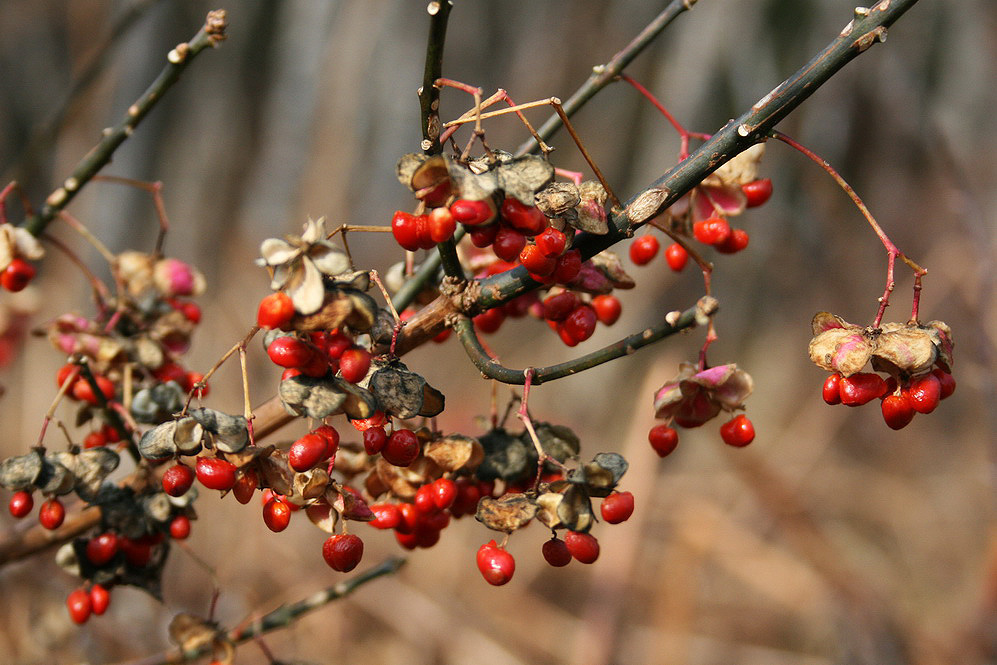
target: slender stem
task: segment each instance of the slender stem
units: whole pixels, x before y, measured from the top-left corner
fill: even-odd
[[[603,174],[589,153],[581,139],[570,122],[560,102],[557,98],[551,98],[551,103],[582,155],[596,176],[602,186],[608,194],[614,210],[623,208],[619,200]]]
[[[430,29],[427,47],[423,83],[419,93],[422,132],[423,136],[422,149],[428,155],[438,154],[443,151],[440,139],[440,131],[439,102],[440,90],[435,86],[435,82],[442,77],[442,61],[449,15],[452,8],[452,2],[448,0],[434,0],[427,6],[430,17]]]
[[[641,84],[631,77],[625,74],[620,74],[619,78],[632,86],[654,106],[666,119],[672,126],[679,135],[680,139],[679,161],[685,159],[689,153],[689,146],[690,138],[695,138],[703,140],[708,140],[710,135],[694,132],[687,131],[675,117],[654,95]]]
[[[28,218],[23,226],[34,235],[40,235],[48,223],[64,209],[86,183],[90,181],[111,159],[115,151],[133,132],[136,127],[176,81],[192,60],[207,47],[214,47],[225,38],[226,19],[225,10],[214,10],[208,13],[205,23],[197,34],[188,42],[180,44],[167,55],[168,62],[157,78],[136,102],[130,106],[122,121],[116,126],[105,131],[103,138],[79,163],[62,185],[50,194],[39,213]]]

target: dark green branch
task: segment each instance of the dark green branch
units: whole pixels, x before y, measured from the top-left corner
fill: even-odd
[[[168,63],[156,79],[136,102],[130,106],[125,116],[117,126],[106,130],[102,139],[79,163],[63,184],[49,195],[39,213],[27,219],[23,227],[36,236],[40,235],[48,223],[64,209],[86,183],[90,181],[111,159],[115,151],[133,132],[135,128],[175,82],[194,57],[207,47],[214,47],[225,38],[226,19],[225,10],[215,10],[208,13],[204,26],[190,41],[179,45],[167,55]]]
[[[615,80],[625,67],[651,43],[673,20],[696,4],[697,0],[671,0],[662,12],[637,35],[625,48],[620,51],[606,64],[593,67],[593,71],[588,80],[561,106],[564,112],[569,118],[597,93]],[[553,113],[536,132],[546,142],[563,124],[559,115]],[[517,149],[517,155],[524,155],[535,150],[539,147],[532,137]]]
[[[698,315],[706,316],[716,311],[716,300],[705,300],[681,313],[674,323],[664,323],[631,335],[603,348],[572,360],[545,367],[532,369],[532,383],[537,384],[566,377],[633,353],[645,346],[652,344],[680,331],[696,325]],[[455,326],[459,339],[472,362],[486,377],[505,383],[523,385],[525,381],[525,370],[515,370],[503,366],[491,358],[482,346],[475,332],[472,320],[462,316]]]
[[[429,37],[428,38],[423,83],[419,93],[422,132],[423,136],[422,149],[428,155],[438,154],[443,150],[440,142],[441,124],[439,116],[439,103],[440,91],[435,85],[435,81],[442,77],[442,61],[449,15],[452,8],[452,2],[448,0],[435,0],[429,4],[428,10],[431,16]]]

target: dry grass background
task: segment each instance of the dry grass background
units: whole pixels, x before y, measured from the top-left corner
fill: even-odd
[[[678,452],[660,462],[646,444],[651,394],[699,345],[699,336],[681,337],[589,373],[536,389],[531,404],[537,416],[574,427],[586,453],[621,450],[633,463],[624,485],[638,497],[635,517],[624,525],[599,527],[603,553],[596,565],[549,569],[538,554],[544,534],[535,526],[511,540],[519,568],[512,584],[489,588],[474,569],[473,552],[489,535],[471,520],[449,527],[437,548],[412,554],[404,569],[266,639],[278,659],[324,663],[454,663],[926,664],[994,662],[997,549],[994,526],[994,257],[997,127],[994,121],[997,6],[987,0],[924,1],[892,28],[888,41],[854,61],[780,126],[838,166],[905,251],[928,268],[921,313],[948,321],[955,330],[957,393],[935,413],[896,433],[885,428],[876,409],[829,408],[819,400],[822,374],[805,359],[810,316],[825,308],[854,321],[871,320],[882,287],[885,253],[843,195],[815,166],[781,146],[771,145],[762,168],[777,184],[773,201],[743,218],[753,240],[749,252],[722,260],[714,282],[722,307],[713,361],[735,360],[753,374],[758,387],[748,406],[760,436],[748,450],[727,449],[712,425],[684,434]],[[189,364],[203,370],[246,330],[268,281],[251,263],[261,238],[297,230],[307,215],[360,224],[382,224],[409,199],[392,174],[397,156],[418,147],[418,87],[426,29],[423,2],[229,0],[230,38],[219,51],[200,58],[105,172],[162,182],[173,227],[166,250],[203,268],[211,283]],[[155,75],[167,50],[193,33],[209,6],[199,1],[7,0],[0,5],[0,173],[23,182],[38,202]],[[78,630],[67,619],[62,599],[74,583],[44,556],[0,570],[0,660],[7,663],[114,663],[165,649],[167,622],[176,611],[206,612],[214,582],[222,589],[217,617],[228,626],[338,580],[319,558],[323,535],[300,518],[283,534],[271,534],[251,507],[205,495],[189,548],[214,566],[214,576],[178,550],[167,567],[164,605],[128,588],[116,591],[109,613]],[[837,34],[853,10],[847,0],[702,0],[629,69],[693,129],[709,132],[747,108]],[[452,15],[444,72],[489,90],[504,86],[518,102],[570,92],[639,30],[665,3],[616,0],[526,2],[459,0]],[[577,115],[578,128],[619,193],[629,196],[672,164],[679,143],[664,121],[628,88],[614,85]],[[34,442],[61,359],[42,341],[31,340],[16,363],[2,371],[0,454],[16,454]],[[449,395],[441,426],[475,435],[491,392],[452,342],[416,351],[406,360]],[[80,196],[71,209],[115,250],[152,244],[155,222],[147,197],[99,183]],[[702,285],[692,273],[674,277],[660,261],[633,271],[641,285],[624,298],[624,319],[590,343],[592,348],[693,302]],[[551,362],[571,356],[542,326],[513,321],[492,342],[512,366]],[[87,305],[85,286],[71,266],[48,260],[38,282],[45,295],[36,322]],[[142,14],[109,50],[98,74],[47,132],[42,129],[123,13],[133,6]],[[385,268],[398,254],[386,236],[351,239],[359,264]],[[224,370],[213,385],[213,405],[239,410],[238,377]],[[272,392],[277,373],[254,348],[253,392],[259,402]],[[525,137],[517,124],[500,120],[487,129],[491,146],[515,146]],[[390,534],[369,533],[367,563],[397,552]],[[911,279],[903,273],[889,317],[903,318]],[[582,168],[573,148],[558,139],[557,165]],[[238,664],[267,662],[252,645],[239,649]],[[447,93],[444,114],[463,111],[469,100]]]

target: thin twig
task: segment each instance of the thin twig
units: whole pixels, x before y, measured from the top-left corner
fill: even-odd
[[[430,15],[430,29],[427,46],[423,83],[419,91],[423,139],[421,148],[428,155],[438,154],[443,151],[440,139],[439,97],[440,91],[435,85],[436,81],[442,77],[442,61],[449,15],[453,4],[450,0],[433,0],[428,6],[427,10]]]

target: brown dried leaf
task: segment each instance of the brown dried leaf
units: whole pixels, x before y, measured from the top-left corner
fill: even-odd
[[[507,533],[511,533],[529,523],[536,515],[538,510],[536,504],[523,494],[507,494],[497,499],[486,497],[482,498],[479,502],[475,518],[490,529]]]

